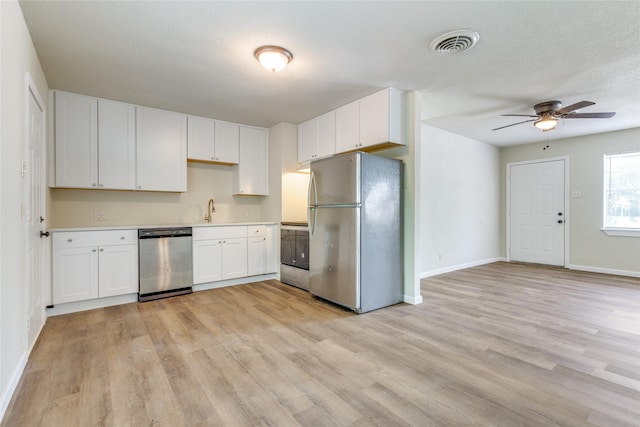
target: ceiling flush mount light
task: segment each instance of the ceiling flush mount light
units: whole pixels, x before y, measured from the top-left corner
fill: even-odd
[[[280,71],[283,69],[292,61],[293,57],[292,53],[286,49],[278,46],[261,46],[254,53],[257,60],[268,70],[274,72]]]
[[[432,41],[429,47],[431,51],[438,55],[456,55],[472,48],[478,42],[480,37],[478,33],[471,30],[456,30],[441,35]]]
[[[543,131],[547,131],[555,129],[556,125],[557,125],[558,119],[557,119],[550,115],[543,115],[542,117],[534,122],[534,126],[535,126]]]

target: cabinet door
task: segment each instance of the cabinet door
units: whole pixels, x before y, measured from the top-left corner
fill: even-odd
[[[57,304],[98,298],[98,255],[96,247],[85,247],[81,248],[53,249],[53,303]]]
[[[128,104],[108,100],[98,99],[98,159],[99,187],[106,189],[119,189],[134,190],[136,185],[136,152],[135,129],[135,106]]]
[[[141,190],[156,191],[166,191],[185,192],[187,188],[187,167],[186,163],[187,147],[186,141],[187,129],[187,119],[185,115],[171,112],[140,107],[136,107],[137,139],[137,188]]]
[[[360,100],[360,118],[359,122],[360,130],[360,143],[364,146],[369,146],[389,141],[389,90],[384,90],[368,96]]]
[[[99,247],[98,252],[98,269],[99,297],[106,297],[118,295],[129,294],[138,292],[138,245],[115,245],[111,246]]]
[[[232,186],[234,195],[268,195],[268,148],[267,129],[240,126],[240,163],[232,169]]]
[[[207,283],[222,280],[222,240],[213,240],[193,241],[193,278],[194,284]]]
[[[336,153],[352,151],[358,148],[360,143],[359,127],[360,113],[359,101],[356,101],[339,108],[336,111]]]
[[[214,144],[215,128],[215,122],[214,120],[190,116],[188,118],[188,158],[194,160],[211,161],[215,160]]]
[[[223,163],[235,164],[239,164],[240,126],[236,124],[220,121],[215,121],[215,153],[216,161]]]
[[[309,161],[315,158],[317,154],[318,136],[318,119],[315,118],[308,121],[298,124],[298,162],[304,162]]]
[[[224,280],[247,276],[247,238],[233,238],[231,239],[224,239],[222,246],[222,279]]]
[[[322,115],[317,118],[318,122],[317,154],[317,157],[325,157],[336,153],[336,111],[331,111]]]
[[[247,264],[248,276],[264,274],[266,273],[267,257],[266,237],[249,237],[247,240]]]
[[[57,187],[97,188],[98,182],[98,167],[97,158],[98,154],[97,135],[97,98],[63,92],[55,92],[55,183]]]

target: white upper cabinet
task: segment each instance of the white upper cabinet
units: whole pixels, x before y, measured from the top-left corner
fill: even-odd
[[[188,119],[188,159],[206,161],[215,161],[215,149],[214,145],[215,131],[215,120],[189,116]]]
[[[232,172],[232,193],[235,195],[268,195],[268,129],[240,126],[240,155],[239,164],[234,166]]]
[[[98,188],[98,133],[97,98],[63,92],[55,92],[55,185],[59,187]]]
[[[136,186],[136,169],[135,106],[119,102],[98,99],[98,169],[99,175],[98,186],[102,189],[121,189],[134,190]]]
[[[231,164],[237,164],[239,161],[239,125],[231,123],[193,116],[188,116],[188,159],[193,160],[212,162]]]
[[[392,88],[388,88],[368,96],[360,100],[359,124],[360,144],[364,147],[368,147],[383,143],[404,144],[403,131],[403,97],[402,92]]]
[[[336,150],[336,111],[331,111],[301,124],[298,127],[298,162],[304,162],[313,160],[335,154]]]
[[[404,108],[405,98],[401,91],[392,88],[388,88],[336,109],[336,152],[344,152],[358,150],[367,150],[405,144],[404,131]]]
[[[239,162],[240,130],[240,126],[236,124],[216,120],[215,125],[215,153],[216,161],[223,163],[234,164],[240,163]]]
[[[186,192],[187,188],[187,119],[186,115],[172,112],[141,107],[136,107],[136,119],[137,127],[136,131],[137,149],[137,190]]]
[[[360,139],[359,138],[359,123],[360,105],[359,100],[340,107],[336,111],[336,152],[340,153],[341,152],[351,151],[359,148]]]

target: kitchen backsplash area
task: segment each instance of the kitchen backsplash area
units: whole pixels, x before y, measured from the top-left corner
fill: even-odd
[[[213,215],[213,222],[261,221],[261,207],[266,197],[261,196],[232,196],[232,174],[230,166],[189,162],[187,170],[188,191],[183,193],[150,192],[140,191],[107,191],[103,190],[51,189],[50,219],[49,228],[131,225],[189,224],[204,222],[208,200],[214,198],[216,211]]]

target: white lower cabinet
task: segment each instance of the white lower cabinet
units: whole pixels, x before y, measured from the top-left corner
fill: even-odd
[[[249,226],[240,225],[236,226],[225,226],[193,227],[193,270],[194,284],[199,284],[278,272],[277,254],[278,248],[273,246],[278,242],[274,237],[277,233],[278,225],[265,225]]]
[[[196,231],[194,229],[193,253],[193,278],[194,284],[198,284],[212,282],[222,280],[222,240],[206,240],[196,241],[195,238]]]
[[[98,298],[98,260],[97,247],[80,247],[82,248],[53,249],[53,303],[56,304]]]
[[[193,232],[193,278],[194,284],[199,284],[247,276],[247,226],[213,226],[211,227],[194,227]]]
[[[134,293],[138,293],[138,248],[137,244],[130,244],[127,245],[102,246],[98,248],[98,298]]]
[[[227,239],[223,240],[222,249],[222,280],[238,278],[247,276],[247,238],[236,238],[234,239]]]
[[[267,255],[266,234],[264,226],[259,226],[257,227],[252,227],[258,229],[256,235],[251,235],[251,226],[249,232],[251,237],[248,237],[247,247],[248,269],[248,276],[264,274],[267,273]]]
[[[137,230],[110,230],[101,231],[54,232],[53,237],[52,265],[53,271],[53,303],[58,304],[133,293],[138,292],[138,259]]]

